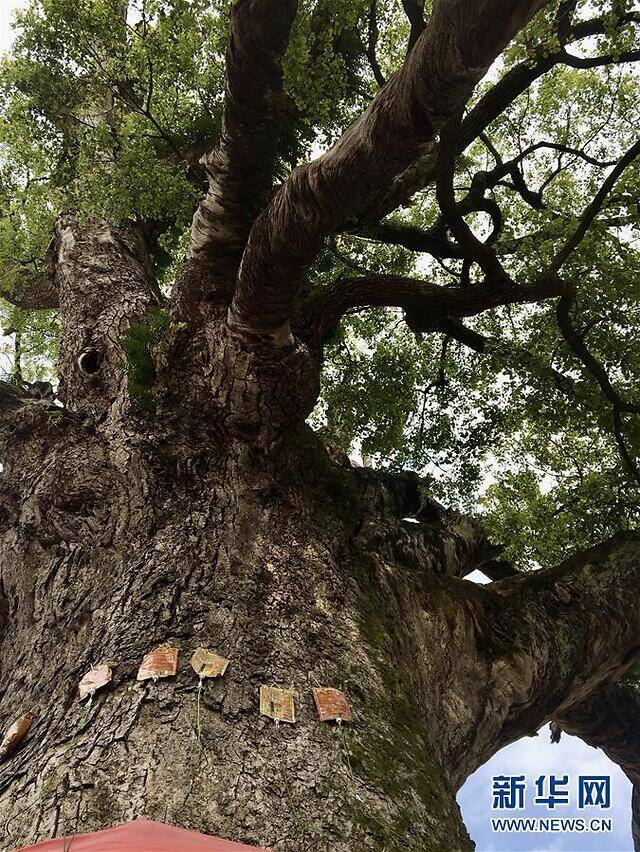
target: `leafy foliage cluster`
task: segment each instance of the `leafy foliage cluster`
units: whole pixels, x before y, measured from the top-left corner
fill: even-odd
[[[127,374],[129,392],[133,402],[143,411],[151,411],[154,402],[153,388],[156,377],[156,370],[152,355],[154,349],[160,343],[162,336],[168,325],[168,317],[166,311],[156,306],[151,306],[148,311],[146,321],[142,323],[133,323],[126,331],[122,338],[122,343],[126,358],[126,363],[122,365]]]
[[[440,497],[451,504],[480,507],[495,538],[508,543],[510,556],[524,565],[547,564],[622,527],[638,525],[638,487],[615,439],[610,407],[597,384],[560,337],[553,303],[495,309],[467,323],[487,340],[481,354],[439,333],[417,338],[406,328],[400,311],[378,309],[349,315],[329,345],[315,425],[345,450],[373,456],[379,466],[409,466],[433,474]],[[229,0],[34,0],[16,19],[18,38],[0,70],[0,259],[5,282],[32,274],[43,256],[57,215],[66,211],[111,219],[140,218],[155,227],[157,273],[169,286],[203,179],[197,160],[220,133]],[[575,21],[604,17],[607,30],[573,46],[577,56],[609,56],[612,61],[584,68],[559,63],[516,99],[457,161],[456,190],[463,198],[476,174],[515,157],[532,197],[522,197],[508,173],[486,193],[500,206],[502,222],[494,246],[510,273],[520,282],[532,281],[571,231],[610,168],[636,137],[640,108],[634,65],[616,61],[634,46],[638,27],[620,21],[630,4],[618,0],[578,0]],[[285,61],[283,105],[289,139],[279,168],[281,176],[328,145],[355,118],[404,57],[409,29],[400,4],[352,0],[303,0]],[[640,399],[639,276],[640,170],[636,165],[627,169],[583,242],[563,271],[578,292],[573,322],[623,398],[636,402]],[[445,260],[346,233],[329,241],[314,267],[310,287],[368,271],[420,276],[445,286],[464,280],[461,260]],[[554,2],[511,45],[475,95],[474,102],[519,62],[532,64],[560,49]],[[24,371],[33,376],[48,355],[54,318],[3,309],[5,326],[21,323]],[[391,223],[426,229],[439,218],[434,189],[430,186],[392,216]],[[144,353],[154,332],[151,324],[127,339],[141,373],[132,376],[133,385],[148,388]],[[639,417],[625,415],[622,426],[631,457],[640,447]],[[476,234],[486,236],[490,225],[486,213],[466,217]],[[523,153],[541,141],[563,147],[542,147]]]

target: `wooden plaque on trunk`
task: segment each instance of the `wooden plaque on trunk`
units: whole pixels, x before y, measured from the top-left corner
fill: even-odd
[[[333,721],[352,722],[352,713],[344,693],[339,690],[326,687],[328,688],[314,688],[313,693],[318,715],[321,722]]]
[[[17,749],[26,736],[35,718],[33,714],[27,713],[16,720],[7,730],[0,746],[0,758],[10,755]]]
[[[137,674],[137,680],[140,681],[174,676],[177,672],[178,656],[178,649],[165,646],[160,646],[145,655]]]
[[[86,697],[93,694],[106,685],[112,680],[112,670],[110,666],[106,664],[102,664],[91,669],[84,675],[79,684],[78,690],[80,701]]]
[[[295,723],[294,694],[292,690],[285,690],[273,687],[260,686],[260,710],[261,714],[269,717],[279,722]]]
[[[194,653],[191,659],[191,666],[199,677],[204,678],[213,678],[224,675],[229,664],[229,660],[220,656],[213,652],[203,648],[198,648]]]

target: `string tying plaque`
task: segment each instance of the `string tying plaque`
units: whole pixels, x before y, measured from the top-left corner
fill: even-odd
[[[155,682],[160,678],[172,677],[176,675],[178,662],[178,649],[166,646],[159,646],[145,655],[138,671],[136,681],[143,681],[151,679]]]
[[[350,723],[352,720],[352,715],[350,707],[344,693],[337,689],[326,687],[313,688],[313,694],[318,716],[321,722],[335,722],[340,726],[343,722]]]
[[[274,720],[278,728],[281,721],[290,724],[296,724],[295,714],[294,695],[293,690],[283,689],[261,685],[260,690],[260,713]]]
[[[32,724],[35,719],[35,715],[29,712],[20,717],[8,728],[0,745],[0,759],[1,759],[15,752],[18,747],[25,738]]]
[[[230,661],[205,648],[198,647],[192,656],[190,662],[192,668],[199,678],[196,706],[196,722],[197,736],[200,749],[202,749],[201,699],[202,692],[205,678],[211,678],[222,677],[225,673]]]

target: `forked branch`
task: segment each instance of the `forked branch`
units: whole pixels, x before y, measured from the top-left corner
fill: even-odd
[[[382,89],[365,112],[324,156],[294,171],[263,214],[255,222],[244,255],[228,322],[236,331],[287,339],[282,333],[292,314],[298,290],[325,237],[368,208],[384,193],[389,184],[423,153],[445,122],[461,109],[493,60],[533,14],[545,5],[545,0],[528,0],[516,3],[511,0],[442,0],[436,3],[430,21],[399,72]]]
[[[512,104],[537,80],[557,66],[574,63],[574,57],[561,49],[552,53],[542,54],[533,62],[525,61],[513,67],[492,87],[480,99],[463,119],[456,143],[456,153],[460,154],[476,139]],[[436,158],[432,152],[426,151],[420,158],[395,179],[382,196],[363,213],[366,220],[379,219],[406,202],[417,192],[436,180]],[[606,34],[612,22],[607,18],[596,18],[577,23],[569,30],[566,43],[573,43],[593,36]],[[637,51],[623,54],[592,58],[588,67],[593,67],[639,61],[640,55]],[[629,12],[619,16],[618,22],[620,26],[640,23],[640,12]]]

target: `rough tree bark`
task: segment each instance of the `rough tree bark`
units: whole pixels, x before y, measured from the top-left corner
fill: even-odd
[[[598,646],[591,639],[608,621],[609,613],[595,605],[605,592],[611,609],[637,588],[639,541],[624,538],[542,577],[506,579],[484,590],[457,578],[479,566],[491,573],[492,554],[477,525],[437,508],[415,477],[388,477],[335,464],[303,426],[289,434],[286,451],[268,463],[241,443],[223,446],[141,422],[134,436],[113,443],[95,425],[8,390],[3,397],[6,423],[3,482],[2,597],[5,602],[2,642],[2,712],[6,719],[30,709],[37,717],[26,744],[3,766],[0,801],[4,839],[9,846],[143,816],[283,849],[471,849],[454,800],[456,787],[500,746],[530,732],[626,665],[637,651],[640,614],[618,619],[613,654],[610,636]],[[348,694],[356,719],[352,728],[339,730],[317,723],[310,695],[315,685],[336,685]],[[153,685],[135,683],[137,664],[148,649],[166,641],[182,649],[179,677]],[[299,723],[279,729],[258,714],[258,688],[263,683],[295,688]],[[185,663],[198,645],[212,646],[232,662],[223,680],[204,686],[199,735],[196,722],[197,678]],[[114,684],[87,710],[77,702],[77,682],[90,665],[107,660],[116,663]]]
[[[61,321],[59,403],[16,385],[0,385],[0,718],[4,724],[30,710],[37,717],[23,745],[0,766],[0,830],[5,848],[143,816],[280,850],[467,850],[473,848],[455,802],[455,792],[469,774],[501,747],[556,717],[569,730],[569,711],[640,658],[639,564],[640,539],[619,537],[548,572],[513,577],[475,522],[439,507],[419,477],[357,469],[322,446],[304,422],[317,397],[323,341],[347,308],[363,304],[400,304],[421,330],[507,302],[544,298],[566,292],[558,277],[543,277],[535,287],[488,281],[473,294],[394,279],[343,282],[300,307],[296,300],[306,267],[324,235],[367,206],[427,148],[444,121],[456,114],[494,57],[543,2],[441,0],[399,72],[331,152],[293,175],[269,203],[269,179],[260,174],[260,210],[244,208],[253,157],[273,158],[272,140],[261,138],[258,152],[239,144],[249,101],[267,104],[282,83],[279,63],[296,4],[286,4],[248,84],[243,59],[254,18],[260,32],[274,4],[240,0],[234,8],[225,132],[219,154],[208,156],[211,190],[194,220],[190,256],[179,273],[164,335],[153,347],[153,411],[141,411],[131,391],[122,336],[158,303],[143,232],[130,223],[59,221],[42,285],[14,298],[33,307],[59,306]],[[179,647],[182,659],[177,678],[139,685],[134,678],[144,652],[163,642]],[[342,688],[353,707],[354,725],[338,728],[318,723],[311,700],[314,685]],[[290,687],[296,692],[298,722],[278,727],[258,713],[259,685]],[[232,661],[223,679],[205,683],[201,696],[187,660],[197,646],[208,646]],[[91,665],[114,663],[114,680],[87,708],[77,702],[77,682]],[[482,589],[462,579],[479,566],[497,581]]]

